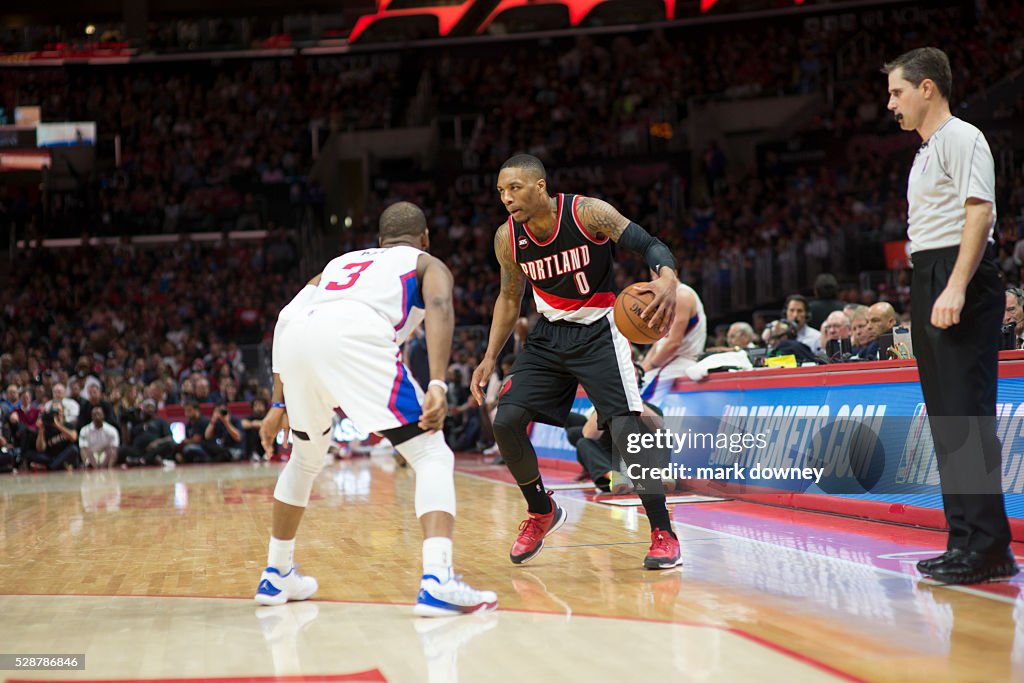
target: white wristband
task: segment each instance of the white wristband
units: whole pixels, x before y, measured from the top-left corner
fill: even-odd
[[[448,389],[448,385],[445,381],[437,379],[433,379],[428,384],[428,388],[435,385],[440,387],[447,393]]]

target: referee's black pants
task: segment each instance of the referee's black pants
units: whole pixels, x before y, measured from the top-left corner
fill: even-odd
[[[959,251],[958,247],[914,252],[911,295],[913,348],[936,451],[945,514],[949,529],[947,548],[989,553],[1005,551],[1010,541],[1010,531],[1003,500],[1001,446],[996,431],[996,407],[998,351],[1005,298],[996,263],[989,249],[967,288],[959,324],[944,330],[934,327],[930,322],[932,306],[947,284]]]

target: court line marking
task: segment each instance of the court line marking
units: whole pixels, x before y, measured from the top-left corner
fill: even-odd
[[[388,683],[387,679],[378,668],[345,674],[253,675],[184,677],[180,678],[163,677],[159,678],[143,678],[139,677],[92,679],[76,679],[72,678],[50,679],[54,683],[316,683],[320,682],[331,683],[349,682],[354,683]],[[7,678],[4,683],[35,683],[37,679]]]
[[[763,645],[767,648],[808,664],[825,672],[848,680],[861,681],[858,677],[802,654],[789,650],[784,646],[734,627],[669,619],[654,619],[645,617],[615,616],[586,613],[576,613],[581,617],[637,621],[655,623],[675,624],[723,630]],[[684,522],[672,521],[673,525],[699,530],[716,536],[751,542],[800,553],[817,558],[843,562],[859,568],[868,567],[880,573],[900,577],[912,581],[915,577],[892,570],[831,556],[823,555],[804,550]],[[244,596],[155,595],[149,595],[51,594],[0,593],[3,597],[124,597],[229,599],[251,601],[252,597]],[[928,580],[918,579],[922,584],[948,588],[1014,605],[1015,600],[1006,596],[1001,596],[961,586],[946,586]],[[379,604],[399,606],[408,606],[413,603],[376,602],[323,599],[318,602],[349,604]],[[513,483],[461,471],[457,471],[463,476],[509,487],[515,487]],[[558,615],[561,613],[538,610],[506,609],[500,611]],[[607,511],[609,507],[583,498],[572,497],[577,500]]]
[[[812,557],[830,560],[854,566],[859,568],[868,567],[879,573],[889,576],[902,578],[912,582],[916,579],[920,583],[929,587],[950,590],[1015,606],[1017,599],[1009,596],[1005,596],[965,586],[943,584],[923,577],[918,577],[870,564],[864,564],[852,560],[814,553],[809,551],[761,540],[685,522],[671,521],[672,524],[704,532],[799,553]],[[456,470],[459,475],[516,488],[515,484]],[[583,503],[608,511],[613,508],[580,497]],[[642,508],[637,513],[644,514]]]
[[[645,540],[641,541],[628,541],[605,543],[582,544],[572,545],[561,545],[557,546],[545,544],[544,549],[549,550],[565,548],[590,547],[598,547],[624,545],[649,545],[650,541]],[[687,542],[720,540],[714,537],[686,539]]]
[[[618,621],[626,621],[703,629],[711,629],[731,634],[754,643],[783,656],[798,661],[829,675],[856,683],[868,683],[867,679],[861,678],[854,674],[843,671],[829,664],[734,626],[673,619],[661,619],[638,616],[616,616],[573,611],[571,617]],[[80,597],[101,599],[120,598],[223,599],[249,602],[256,605],[251,597],[235,596],[167,595],[134,594],[130,595],[105,594],[10,594],[0,593],[0,597],[42,597],[55,598]],[[316,603],[333,603],[337,604],[411,607],[413,603],[401,603],[382,601],[362,601],[331,599],[316,599],[310,601]],[[558,617],[564,616],[562,612],[516,608],[500,608],[490,613],[510,612]],[[158,679],[162,682],[173,683],[169,680]]]

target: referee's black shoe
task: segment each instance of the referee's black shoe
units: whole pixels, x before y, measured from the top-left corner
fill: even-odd
[[[931,578],[943,584],[975,584],[993,580],[1009,578],[1017,574],[1019,570],[1011,551],[1008,549],[1002,552],[986,553],[966,551],[933,568],[931,572]]]
[[[953,548],[938,556],[922,560],[916,563],[916,567],[920,573],[927,575],[931,575],[932,571],[937,567],[953,558],[957,557],[965,552],[962,548]]]

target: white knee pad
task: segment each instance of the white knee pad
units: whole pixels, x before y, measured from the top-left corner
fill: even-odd
[[[395,447],[415,471],[416,475],[415,490],[415,510],[417,517],[430,512],[440,511],[455,515],[456,508],[454,482],[454,454],[445,442],[441,432],[421,434]]]
[[[281,473],[275,487],[274,498],[286,504],[301,507],[306,507],[310,498],[313,482],[325,464],[325,456],[329,443],[329,431],[328,434],[310,434],[310,440],[303,440],[293,435],[292,448],[290,459]]]

